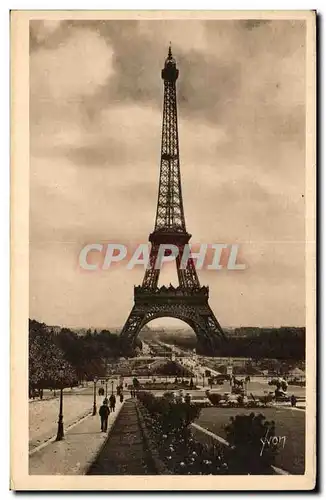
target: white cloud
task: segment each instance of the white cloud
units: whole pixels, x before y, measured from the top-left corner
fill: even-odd
[[[31,85],[32,93],[40,99],[49,99],[63,101],[72,99],[77,100],[83,95],[93,94],[113,73],[112,64],[112,50],[99,35],[94,32],[75,28],[70,35],[56,50],[43,48],[32,53],[30,63]]]

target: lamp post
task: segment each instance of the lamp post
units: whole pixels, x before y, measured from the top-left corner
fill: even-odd
[[[105,382],[105,396],[107,399],[108,391],[108,379],[106,379]]]
[[[64,367],[62,364],[59,370],[60,386],[60,403],[59,412],[58,425],[56,441],[61,441],[64,437],[63,416],[63,385]]]
[[[97,377],[94,377],[94,396],[93,407],[93,411],[92,415],[95,416],[97,412],[96,403],[96,389]]]

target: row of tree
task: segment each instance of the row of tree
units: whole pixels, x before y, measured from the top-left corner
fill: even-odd
[[[228,335],[226,342],[221,342],[219,352],[219,356],[224,357],[249,357],[255,359],[267,358],[301,360],[305,359],[305,328],[293,327],[281,327],[279,328],[255,328],[251,334],[249,328],[247,336],[240,337]],[[169,335],[165,333],[163,340],[192,350],[196,347],[197,341],[195,335],[189,336],[183,336]]]
[[[110,358],[116,358],[119,354],[119,337],[105,330],[93,333],[89,330],[86,335],[81,336],[67,328],[63,328],[57,333],[47,326],[34,320],[29,320],[29,382],[30,390],[37,389],[66,387],[78,385],[83,380],[91,380],[95,377],[106,377],[107,365]]]

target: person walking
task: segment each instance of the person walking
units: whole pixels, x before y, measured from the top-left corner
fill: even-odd
[[[291,399],[291,405],[292,407],[296,407],[297,399],[294,394],[293,396],[292,394]]]
[[[120,397],[120,403],[123,403],[124,397],[123,393],[122,392],[121,390]]]
[[[114,412],[115,411],[116,399],[115,395],[113,394],[112,393],[109,399],[110,405],[110,410]]]
[[[101,421],[101,430],[102,432],[106,432],[107,431],[108,423],[108,419],[110,412],[108,405],[106,400],[104,400],[99,410],[99,413]]]

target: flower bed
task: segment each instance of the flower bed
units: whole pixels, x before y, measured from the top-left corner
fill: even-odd
[[[255,414],[236,416],[226,428],[229,442],[231,446],[226,446],[218,442],[208,445],[197,441],[191,432],[190,424],[198,418],[201,410],[193,404],[180,402],[168,396],[159,398],[150,393],[140,391],[137,395],[139,403],[138,407],[151,440],[157,448],[160,459],[171,473],[181,475],[187,474],[202,475],[253,474],[273,474],[272,467],[277,450],[271,449],[266,450],[263,456],[260,455],[261,439],[265,437],[267,429],[270,437],[275,435],[275,424],[264,421],[264,416]]]
[[[185,383],[184,384],[180,383],[176,384],[173,382],[153,382],[147,381],[149,382],[140,383],[137,387],[137,389],[142,391],[151,390],[171,390],[188,389],[189,391],[189,385]],[[130,389],[134,388],[134,386],[129,384],[128,389]],[[195,386],[191,389],[194,390],[198,388]]]
[[[230,395],[227,393],[223,394],[217,393],[210,393],[210,391],[206,391],[206,395],[209,402],[214,406],[224,408],[264,408],[268,407],[272,405],[275,399],[272,395],[266,395],[252,399],[248,400],[242,395],[237,396],[236,399],[230,399]]]
[[[138,399],[140,403],[140,408],[144,421],[153,441],[156,445],[161,459],[170,471],[177,475],[192,474],[200,475],[203,474],[228,474],[228,468],[225,460],[222,447],[218,445],[214,446],[207,446],[196,441],[193,437],[189,426],[199,415],[201,409],[194,405],[185,403],[174,402],[168,398],[157,398],[150,393],[138,392]]]

